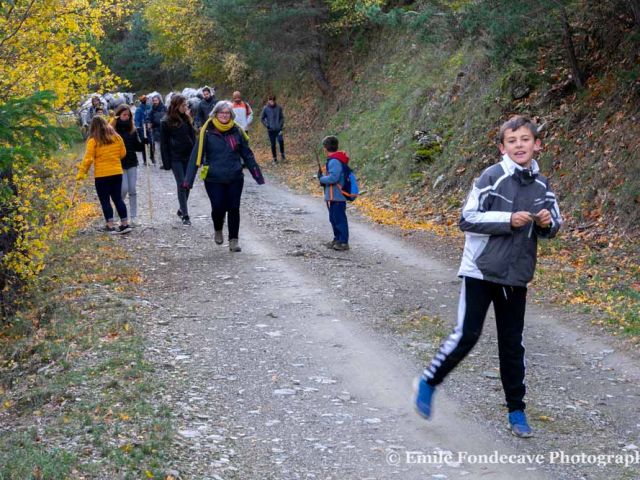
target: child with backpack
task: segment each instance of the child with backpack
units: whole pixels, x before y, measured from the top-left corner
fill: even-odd
[[[127,209],[121,195],[123,174],[121,159],[126,156],[126,148],[123,140],[103,116],[95,116],[91,122],[85,155],[79,168],[76,180],[80,181],[86,178],[92,164],[94,169],[95,186],[106,222],[105,231],[112,233],[127,233],[131,231],[127,215]],[[111,201],[115,204],[121,223],[117,229],[114,224],[114,214]]]
[[[500,374],[508,410],[508,426],[516,437],[529,437],[533,435],[525,414],[525,354],[523,334],[527,289],[535,270],[538,238],[553,238],[560,228],[562,221],[556,198],[533,156],[540,148],[537,126],[528,118],[516,115],[501,126],[499,134],[502,161],[485,169],[475,182],[462,211],[460,227],[465,233],[465,245],[461,264],[458,274],[462,280],[456,327],[440,348],[417,382],[414,403],[417,413],[426,418],[431,418],[433,396],[436,388],[445,378],[467,355],[479,339],[488,309],[493,302],[497,328]]]
[[[355,200],[357,188],[353,174],[348,165],[349,157],[346,152],[338,150],[340,141],[334,136],[327,136],[322,140],[323,150],[327,157],[325,172],[319,167],[318,176],[320,184],[324,189],[324,196],[329,212],[329,219],[333,229],[333,240],[326,244],[327,248],[342,251],[349,250],[349,231],[346,213],[346,202]]]

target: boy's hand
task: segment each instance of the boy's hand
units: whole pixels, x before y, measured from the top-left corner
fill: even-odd
[[[547,228],[551,224],[552,220],[551,213],[547,209],[543,209],[536,214],[531,216],[538,226],[542,228]]]
[[[526,211],[520,211],[518,212],[514,212],[511,216],[511,226],[515,228],[519,228],[524,226],[531,222],[532,218],[530,213]]]

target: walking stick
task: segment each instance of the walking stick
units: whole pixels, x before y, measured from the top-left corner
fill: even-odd
[[[62,231],[60,236],[60,240],[62,240],[66,231],[66,228],[69,216],[70,213],[73,208],[75,201],[77,190],[78,180],[76,180],[73,187],[70,205],[66,212],[63,222]]]
[[[146,168],[145,173],[145,174],[147,178],[148,196],[149,210],[150,219],[150,223],[153,223],[153,205],[152,198],[151,181],[150,176],[151,178],[151,170]]]

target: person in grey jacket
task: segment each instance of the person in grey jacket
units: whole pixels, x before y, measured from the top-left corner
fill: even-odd
[[[276,103],[276,95],[271,95],[268,99],[268,103],[263,109],[261,116],[261,123],[267,128],[272,154],[273,162],[277,164],[276,147],[276,139],[278,141],[282,162],[286,161],[284,145],[283,132],[285,118],[281,106]]]
[[[198,103],[195,114],[195,124],[196,130],[199,130],[204,124],[209,117],[210,113],[216,104],[217,102],[215,95],[211,91],[210,87],[204,87],[202,90],[202,100]]]
[[[525,373],[523,334],[527,287],[535,272],[538,238],[553,238],[563,223],[555,196],[532,155],[540,148],[536,125],[526,117],[516,116],[503,124],[500,130],[500,150],[503,155],[501,162],[486,169],[476,181],[463,207],[460,227],[465,233],[465,245],[461,265],[458,273],[462,278],[457,324],[452,334],[443,342],[435,356],[418,381],[414,405],[420,415],[426,418],[431,416],[432,399],[435,389],[472,349],[479,338],[489,306],[493,303],[497,325],[500,374],[509,413],[507,418],[513,435],[529,438],[533,433],[524,413]]]

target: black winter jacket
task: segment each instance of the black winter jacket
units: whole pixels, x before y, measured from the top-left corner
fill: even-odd
[[[266,105],[263,110],[261,116],[261,121],[266,128],[271,131],[279,131],[283,129],[284,125],[284,116],[282,108],[277,104],[273,106]]]
[[[525,170],[505,155],[502,161],[486,169],[476,181],[464,205],[460,222],[460,227],[465,233],[466,240],[461,264],[458,275],[490,281],[501,285],[526,287],[533,277],[536,264],[538,238],[551,238],[555,236],[563,222],[555,196],[549,186],[548,180],[540,173],[538,166],[534,159],[530,170]],[[551,212],[552,224],[547,228],[538,227],[533,221],[524,227],[515,228],[511,226],[511,216],[514,212],[525,211],[535,214],[544,208]]]
[[[161,141],[161,124],[162,120],[165,116],[167,111],[167,107],[163,104],[159,104],[158,106],[154,106],[149,110],[148,117],[149,122],[152,126],[153,132],[153,139],[156,143]]]
[[[163,166],[166,170],[170,170],[172,162],[180,162],[187,163],[196,142],[195,132],[188,119],[185,116],[179,126],[173,126],[168,123],[167,117],[161,123],[161,154]]]
[[[209,101],[202,99],[198,104],[196,113],[195,118],[195,124],[198,129],[205,123],[208,118],[210,113],[217,102],[216,97],[212,96]]]
[[[121,159],[122,168],[125,170],[134,167],[138,166],[138,160],[136,152],[140,152],[143,151],[144,146],[140,140],[137,131],[131,132],[128,127],[128,121],[124,126],[121,122],[117,121],[115,127],[116,131],[122,138],[125,145],[126,151],[125,157]]]
[[[259,167],[246,139],[237,126],[227,132],[222,133],[210,124],[205,133],[202,160],[202,165],[208,165],[208,172],[205,182],[228,184],[243,179],[243,163],[258,183],[264,183]],[[197,168],[196,163],[198,151],[197,141],[191,154],[185,180],[189,185],[193,185]]]

